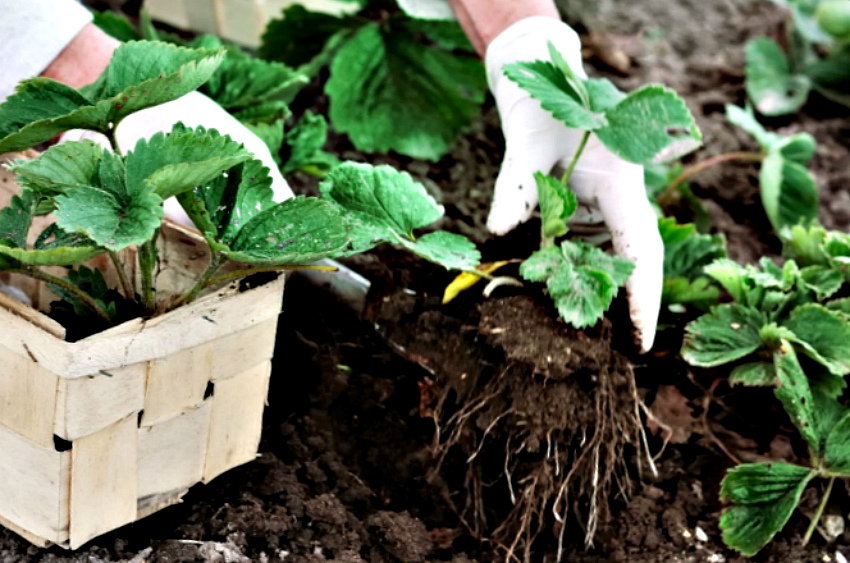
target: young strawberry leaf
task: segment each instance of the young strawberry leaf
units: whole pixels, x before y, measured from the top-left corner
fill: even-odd
[[[539,204],[541,216],[543,237],[553,239],[565,235],[568,231],[567,222],[577,209],[577,199],[570,189],[562,185],[557,178],[536,171],[534,177],[539,197]]]
[[[724,542],[746,556],[753,556],[770,541],[772,537],[784,527],[796,507],[807,484],[815,473],[812,469],[779,462],[739,465],[729,470],[721,486],[721,500],[733,504],[723,512],[720,522]]]
[[[313,198],[298,197],[278,204],[273,201],[273,193],[268,169],[259,160],[252,160],[228,170],[227,175],[220,175],[203,186],[181,194],[177,197],[186,212],[206,238],[212,249],[235,261],[248,264],[273,265],[307,264],[321,259],[342,255],[349,244],[348,230],[345,221],[335,206]]]
[[[570,83],[565,75],[555,64],[544,61],[535,61],[531,62],[520,62],[506,65],[504,71],[505,75],[530,94],[534,98],[540,101],[542,107],[548,111],[557,119],[563,122],[567,127],[583,129],[593,131],[599,129],[607,123],[604,115],[600,115],[584,105],[581,94],[574,85]]]
[[[780,233],[786,228],[797,224],[811,222],[817,218],[818,208],[818,188],[813,176],[804,166],[786,158],[777,150],[771,150],[762,163],[760,174],[760,187],[762,202],[766,213],[776,231]]]
[[[735,367],[730,374],[729,379],[729,383],[733,385],[756,386],[770,386],[774,384],[776,380],[776,372],[772,363],[766,362],[750,362]]]
[[[126,154],[126,180],[128,189],[135,191],[141,190],[144,183],[163,200],[208,182],[230,168],[251,158],[250,154],[241,144],[237,143],[213,130],[208,131],[201,127],[194,129],[188,129],[178,124],[170,134],[157,133],[148,140],[143,139],[139,140],[133,150]]]
[[[688,324],[686,328],[686,336],[682,351],[683,358],[692,365],[703,367],[713,367],[725,364],[745,357],[760,349],[764,344],[760,331],[768,322],[766,315],[755,309],[736,304],[724,304],[712,308],[711,312]]]
[[[774,41],[763,36],[749,41],[745,47],[746,59],[745,73],[746,77],[746,90],[759,112],[768,116],[783,115],[796,112],[806,102],[812,84],[808,77],[797,74],[792,74],[786,57],[780,46]]]
[[[560,315],[566,322],[577,328],[583,328],[595,324],[609,308],[620,287],[625,284],[633,268],[633,263],[620,257],[612,256],[593,246],[582,242],[563,241],[560,246],[550,246],[537,251],[524,261],[520,268],[520,273],[526,280],[534,282],[545,282]]]
[[[674,159],[695,149],[701,144],[702,136],[690,111],[684,101],[671,90],[660,85],[647,85],[629,94],[616,105],[605,113],[608,123],[594,132],[613,153],[631,162],[642,163],[650,161],[664,161]]]
[[[84,234],[98,245],[113,251],[118,251],[133,245],[140,245],[150,240],[161,224],[163,215],[162,198],[155,193],[149,184],[142,182],[129,182],[125,174],[124,163],[120,157],[105,150],[101,156],[97,170],[89,185],[78,186],[55,198],[57,225],[66,232]]]
[[[413,232],[434,222],[443,216],[444,211],[419,183],[406,173],[397,171],[387,165],[373,166],[366,164],[347,162],[333,168],[320,185],[321,196],[342,208],[345,219],[350,225],[351,235],[351,253],[359,253],[370,249],[383,242],[401,245],[425,258],[449,268],[470,269],[479,263],[480,256],[473,245],[458,235],[434,233],[417,239]]]
[[[668,305],[678,303],[683,304],[692,303],[701,307],[706,307],[716,302],[720,293],[718,288],[710,284],[703,271],[706,266],[717,260],[726,256],[725,238],[721,235],[707,235],[697,233],[694,224],[679,225],[672,218],[661,218],[659,222],[659,229],[665,249],[664,266],[664,282],[662,294],[662,302]]]
[[[326,142],[328,125],[323,116],[313,113],[308,110],[293,128],[286,132],[283,141],[289,149],[289,155],[283,167],[284,172],[299,170],[318,175],[323,175],[340,162],[336,156],[323,150],[323,146]]]
[[[331,65],[331,75],[326,85],[326,91],[330,99],[330,117],[336,131],[348,134],[357,149],[373,152],[396,151],[416,158],[436,160],[445,153],[460,133],[467,128],[471,119],[480,113],[485,83],[483,70],[478,60],[463,58],[437,48],[425,48],[411,40],[412,33],[403,22],[385,29],[375,23],[370,23],[358,30],[338,51]]]
[[[794,260],[803,267],[814,265],[824,266],[828,265],[828,259],[823,247],[828,233],[824,228],[814,225],[807,226],[803,225],[795,225],[786,231],[786,236],[783,242],[783,253],[788,257]]]
[[[22,82],[15,93],[0,106],[0,154],[28,148],[50,139],[67,130],[79,128],[105,132],[131,113],[176,99],[194,90],[207,81],[221,62],[222,54],[214,52],[188,49],[157,42],[138,41],[122,44],[115,52],[108,66],[95,83],[77,90],[45,78],[37,78]]]
[[[750,304],[748,299],[749,291],[745,269],[736,263],[729,259],[721,258],[704,267],[704,273],[719,283],[730,295],[734,301],[746,305]]]
[[[839,472],[845,475],[850,475],[850,413],[846,412],[846,409],[841,409],[844,413],[843,415],[831,429],[827,435],[824,447],[824,461],[828,470]]]
[[[801,346],[805,354],[825,367],[834,375],[843,376],[850,372],[850,322],[837,313],[819,304],[809,303],[795,309],[783,325],[795,334],[794,342]]]
[[[17,269],[22,264],[38,266],[65,266],[85,261],[103,253],[105,251],[86,237],[69,235],[53,224],[47,227],[36,240],[33,248],[27,248],[27,236],[31,228],[36,199],[31,191],[25,189],[21,194],[13,197],[9,206],[0,211],[0,269]]]

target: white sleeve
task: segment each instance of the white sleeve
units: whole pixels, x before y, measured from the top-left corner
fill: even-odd
[[[60,53],[92,18],[91,14],[74,0],[0,0],[0,102],[10,95],[19,81],[39,75]]]

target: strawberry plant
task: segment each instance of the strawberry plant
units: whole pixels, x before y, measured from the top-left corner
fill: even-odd
[[[701,138],[693,117],[684,102],[673,91],[657,85],[648,85],[628,94],[621,92],[607,79],[582,79],[569,66],[558,51],[549,45],[551,61],[518,62],[505,66],[505,74],[541,103],[542,107],[568,127],[584,131],[579,147],[560,179],[539,172],[535,177],[539,196],[541,219],[541,247],[520,266],[520,275],[530,282],[545,282],[562,318],[577,328],[595,324],[608,309],[620,286],[624,285],[634,267],[628,260],[611,256],[586,242],[565,240],[556,245],[556,240],[569,233],[567,223],[577,209],[576,197],[568,187],[569,180],[591,135],[595,134],[608,149],[627,161],[641,163],[673,158],[697,147]],[[704,251],[690,248],[681,252],[697,254]],[[678,273],[685,276],[685,266]]]
[[[269,23],[260,52],[265,59],[283,62],[311,76],[327,65],[331,73],[325,87],[330,103],[329,118],[335,130],[347,134],[357,149],[368,152],[386,152],[391,150],[416,158],[436,160],[442,156],[475,116],[479,115],[485,92],[485,78],[482,66],[463,32],[455,22],[418,20],[408,17],[387,0],[372,0],[356,15],[336,16],[311,12],[298,4],[287,8],[279,19]]]
[[[758,266],[741,266],[725,259],[716,261],[704,270],[726,289],[734,302],[720,305],[687,326],[682,355],[692,365],[703,367],[733,366],[729,383],[753,386],[775,386],[774,392],[809,446],[810,462],[806,468],[778,462],[741,465],[730,470],[721,489],[721,499],[731,505],[723,514],[721,525],[725,542],[747,556],[756,553],[784,526],[797,504],[808,482],[815,477],[829,478],[829,485],[804,540],[808,541],[823,511],[835,478],[849,478],[850,412],[837,401],[846,386],[844,378],[850,371],[850,320],[847,298],[840,297],[848,277],[845,269],[850,253],[847,234],[797,226],[791,230],[786,250],[789,257],[781,267],[765,257]]]
[[[140,141],[123,156],[114,144],[115,131],[123,119],[134,112],[178,98],[208,82],[222,63],[225,54],[221,50],[191,49],[158,42],[136,41],[121,45],[96,83],[78,90],[42,77],[24,81],[0,108],[0,154],[30,148],[74,127],[100,132],[113,142],[114,153],[90,141],[68,142],[51,147],[36,159],[15,161],[11,166],[23,189],[0,214],[0,270],[26,275],[49,283],[66,302],[58,309],[76,314],[87,308],[98,321],[98,330],[126,318],[126,300],[135,301],[137,291],[121,263],[120,251],[136,247],[141,281],[140,300],[143,314],[152,315],[192,301],[205,289],[261,271],[311,267],[311,261],[365,251],[382,242],[398,244],[423,257],[450,268],[467,269],[476,266],[479,255],[473,244],[458,235],[436,232],[416,238],[413,231],[439,219],[444,211],[409,175],[384,167],[355,164],[340,165],[323,183],[323,198],[298,197],[279,203],[274,201],[268,169],[230,138],[201,127],[190,129],[178,124],[171,132]],[[175,195],[209,244],[211,260],[207,269],[188,292],[169,303],[156,302],[157,239],[163,219],[163,201]],[[122,281],[122,297],[105,285],[102,275],[80,266],[63,279],[41,269],[45,266],[77,266],[103,253],[110,256]],[[40,233],[30,233],[34,217],[50,214],[56,219]],[[242,265],[225,272],[221,268],[227,261]]]
[[[672,218],[660,218],[659,229],[665,249],[664,264],[664,276],[662,294],[662,303],[675,311],[681,311],[683,305],[692,305],[700,309],[704,309],[717,302],[720,296],[720,290],[704,272],[704,268],[716,260],[726,256],[726,245],[724,236],[717,234],[713,235],[698,233],[694,224],[679,224]]]
[[[815,179],[807,167],[815,152],[816,142],[812,136],[804,132],[785,137],[768,131],[757,121],[751,108],[742,108],[732,105],[726,105],[726,116],[730,122],[753,136],[762,149],[758,152],[733,152],[720,154],[682,169],[657,198],[662,202],[669,202],[686,180],[711,167],[730,161],[755,162],[760,163],[759,183],[762,205],[775,231],[782,237],[789,228],[801,223],[810,223],[816,219],[819,205],[818,188]]]
[[[784,115],[796,112],[804,105],[812,89],[831,101],[850,106],[850,36],[847,23],[850,19],[850,4],[843,0],[784,0],[779,3],[785,5],[791,10],[792,20],[787,40],[788,51],[787,56],[777,41],[764,37],[753,39],[746,46],[746,91],[760,113],[770,116]]]

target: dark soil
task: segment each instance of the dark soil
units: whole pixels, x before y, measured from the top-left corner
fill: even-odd
[[[374,281],[366,320],[360,320],[318,291],[295,280],[288,286],[259,460],[192,491],[184,503],[99,539],[77,553],[33,548],[10,532],[0,531],[0,562],[199,561],[340,561],[351,562],[500,561],[511,553],[521,560],[554,561],[563,534],[563,561],[659,563],[745,560],[723,547],[717,523],[721,508],[716,496],[725,470],[739,461],[771,459],[797,460],[806,450],[768,390],[728,388],[723,373],[690,370],[676,358],[683,318],[668,317],[653,355],[635,355],[623,302],[618,300],[608,319],[586,332],[571,331],[556,321],[550,306],[530,292],[504,289],[486,302],[474,291],[443,307],[439,294],[451,276],[388,248],[351,263]],[[779,34],[783,17],[777,6],[765,0],[588,1],[562,1],[566,16],[587,34],[589,67],[628,88],[653,80],[672,86],[684,96],[700,122],[706,145],[692,160],[732,150],[753,150],[755,143],[725,123],[722,105],[744,101],[742,73],[743,43],[752,36]],[[482,241],[485,259],[525,256],[531,251],[537,229],[533,223],[498,241],[489,240],[483,227],[503,145],[493,105],[443,160],[433,165],[396,156],[368,157],[353,150],[342,137],[329,144],[343,158],[389,163],[414,173],[447,207],[444,227]],[[750,261],[779,250],[758,200],[757,171],[750,165],[731,165],[702,173],[691,182],[736,259]],[[819,142],[813,166],[822,190],[822,220],[828,227],[846,229],[850,221],[848,112],[814,96],[802,115],[767,123],[781,131],[809,130]],[[829,545],[818,533],[808,548],[798,544],[820,492],[814,486],[783,532],[755,561],[836,561],[836,551],[850,554],[850,531]],[[839,486],[826,512],[841,516],[848,512],[848,491]],[[611,51],[631,59],[632,67],[619,75],[610,69]],[[308,192],[316,182],[297,176],[292,183]],[[327,104],[320,96],[299,102],[318,109]]]

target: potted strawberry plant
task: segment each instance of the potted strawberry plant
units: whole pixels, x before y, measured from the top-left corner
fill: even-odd
[[[120,155],[114,143],[115,130],[127,115],[177,98],[203,85],[222,61],[222,51],[185,48],[158,42],[136,41],[120,46],[99,80],[78,90],[41,77],[23,82],[0,108],[0,151],[7,163],[0,181],[0,277],[26,296],[20,300],[0,294],[0,523],[35,543],[76,548],[97,536],[177,502],[194,483],[205,482],[256,457],[284,282],[280,270],[311,267],[316,260],[364,251],[388,241],[447,267],[468,270],[478,265],[478,250],[463,237],[439,232],[416,238],[414,231],[442,217],[443,209],[409,176],[386,167],[344,163],[331,172],[322,187],[323,198],[298,197],[275,203],[267,169],[239,144],[213,130],[177,126],[169,134],[157,134]],[[114,152],[89,141],[67,142],[38,153],[20,153],[74,127],[96,131],[113,141]],[[197,231],[163,220],[163,201],[177,196]]]

